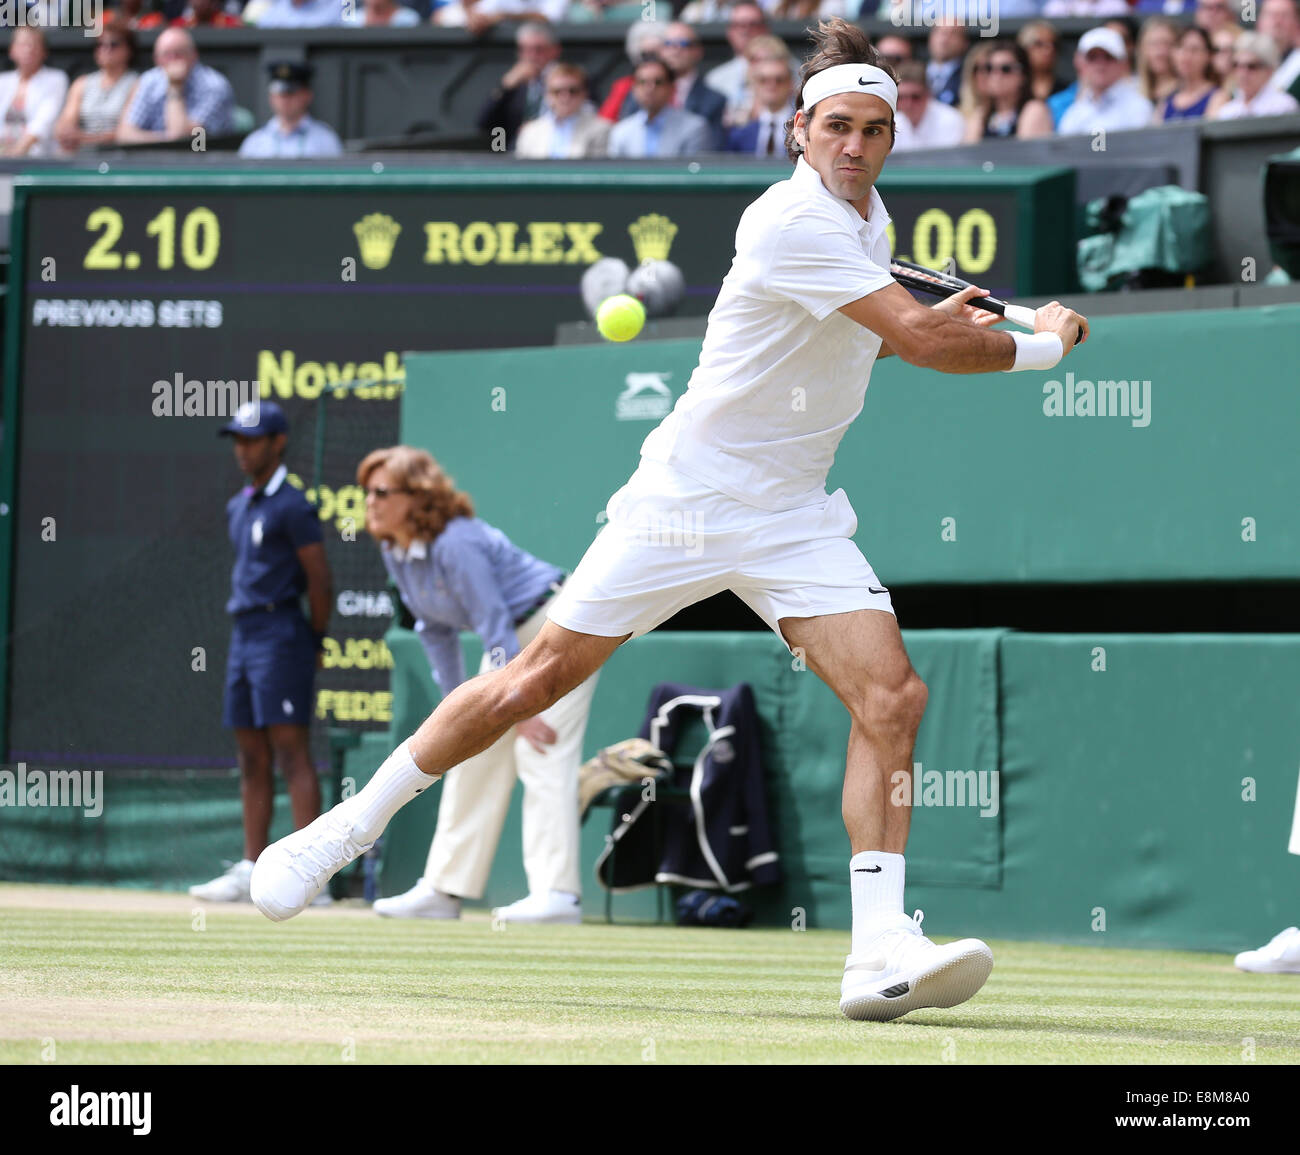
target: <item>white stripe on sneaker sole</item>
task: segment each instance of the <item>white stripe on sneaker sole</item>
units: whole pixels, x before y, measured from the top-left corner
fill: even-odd
[[[841,998],[840,1009],[851,1020],[888,1021],[925,1007],[949,1008],[967,1000],[980,990],[990,975],[993,965],[992,949],[978,940],[967,940],[969,944],[955,943],[949,946],[961,948],[930,967],[910,975],[895,974],[874,984],[879,990],[870,989]],[[889,997],[880,990],[892,990],[905,983],[908,992]]]

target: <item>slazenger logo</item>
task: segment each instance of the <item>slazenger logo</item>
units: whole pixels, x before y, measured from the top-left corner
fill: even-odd
[[[626,375],[624,392],[618,397],[616,404],[616,420],[660,420],[671,411],[673,403],[671,392],[666,382],[673,374],[666,372],[631,372]]]

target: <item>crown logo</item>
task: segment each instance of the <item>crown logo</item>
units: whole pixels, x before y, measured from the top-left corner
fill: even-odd
[[[381,213],[373,213],[364,217],[353,226],[363,263],[368,269],[382,269],[389,265],[397,238],[403,227],[389,216]]]
[[[654,260],[667,260],[678,228],[671,220],[660,214],[645,214],[630,225],[628,231],[632,238],[635,251],[639,263]]]

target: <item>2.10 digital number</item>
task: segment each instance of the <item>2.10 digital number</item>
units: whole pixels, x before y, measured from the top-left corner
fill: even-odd
[[[144,233],[156,241],[156,268],[168,271],[176,266],[179,239],[179,256],[183,267],[197,271],[209,269],[216,261],[220,250],[221,234],[217,215],[210,209],[202,206],[192,209],[178,222],[178,211],[169,205],[147,222]],[[106,205],[89,213],[86,224],[87,232],[100,234],[88,251],[83,261],[85,269],[102,270],[135,269],[141,266],[141,254],[135,251],[120,252],[115,248],[125,228],[122,213]]]

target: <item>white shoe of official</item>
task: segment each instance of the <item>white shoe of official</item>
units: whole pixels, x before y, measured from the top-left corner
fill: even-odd
[[[1300,973],[1300,928],[1292,926],[1279,933],[1267,944],[1259,949],[1242,952],[1235,956],[1234,965],[1240,970],[1257,973]]]
[[[303,828],[276,842],[259,856],[250,878],[250,895],[253,902],[264,915],[274,921],[283,921],[298,914],[318,897],[334,874],[370,849],[374,843],[359,843],[352,837],[353,825],[349,800],[341,803]]]
[[[372,906],[374,913],[385,917],[404,918],[459,919],[461,912],[461,903],[459,898],[444,893],[426,884],[421,877],[412,888],[403,894],[375,900]]]
[[[250,879],[254,865],[251,860],[244,859],[238,862],[228,864],[229,868],[224,874],[206,883],[188,887],[188,893],[192,896],[206,901],[217,902],[250,902]]]
[[[859,954],[848,956],[842,981],[841,1010],[849,1019],[881,1021],[891,1020],[923,1007],[950,1008],[972,997],[984,985],[994,965],[991,949],[982,941],[968,938],[939,947],[921,932],[922,911],[917,911],[914,920],[901,913]]]
[[[582,918],[580,900],[578,896],[565,892],[552,890],[542,894],[530,894],[514,903],[493,909],[492,914],[494,918],[507,922],[561,924],[580,924]]]

